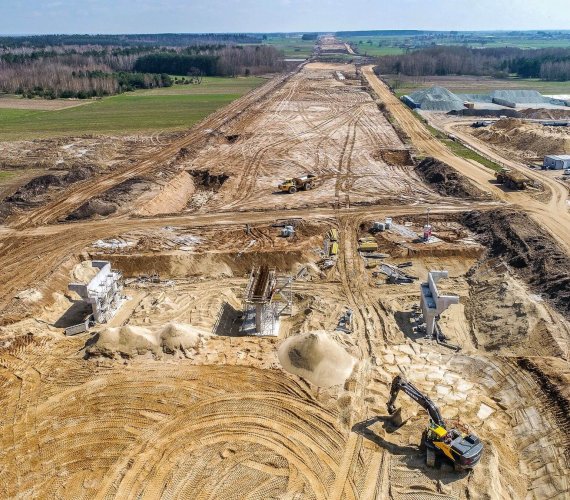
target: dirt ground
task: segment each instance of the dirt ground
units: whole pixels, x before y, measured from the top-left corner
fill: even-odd
[[[93,102],[88,100],[64,99],[55,99],[51,100],[43,99],[29,99],[8,95],[0,95],[0,108],[9,109],[40,110],[46,110],[50,111],[55,110],[59,110],[84,105]]]
[[[307,64],[266,84],[180,136],[140,151],[140,156],[97,170],[97,184],[86,180],[67,184],[25,210],[16,211],[0,228],[0,404],[0,497],[5,498],[301,498],[362,499],[567,498],[570,493],[569,366],[570,327],[565,304],[547,284],[566,290],[568,279],[555,265],[568,259],[564,246],[526,215],[521,219],[496,210],[512,202],[508,195],[501,197],[478,169],[468,185],[496,197],[475,198],[480,191],[455,191],[458,180],[448,169],[460,172],[475,168],[428,140],[405,143],[382,112],[353,65]],[[443,459],[429,469],[419,444],[429,416],[404,393],[398,397],[405,423],[396,429],[389,424],[386,406],[391,380],[401,373],[433,399],[449,424],[458,421],[483,440],[483,460],[470,472],[457,472]],[[78,263],[99,259],[109,260],[124,276],[126,301],[111,322],[67,338],[63,330],[84,316],[85,306],[66,286],[79,275]],[[240,332],[246,288],[252,269],[264,265],[291,279],[292,312],[281,316],[276,337],[245,336]],[[449,277],[439,282],[441,292],[458,295],[461,301],[442,313],[439,324],[452,349],[425,337],[418,318],[419,286],[430,270],[449,270]],[[417,174],[410,152],[428,149],[448,165],[442,180],[431,176],[428,184]],[[287,195],[275,194],[277,181],[315,171],[323,180],[314,190]],[[94,199],[117,203],[117,210],[107,215],[90,213],[72,222],[64,220]],[[192,333],[192,341],[164,349],[152,342],[173,329]],[[413,282],[392,285],[381,271],[381,264],[400,265]],[[129,190],[129,196],[119,199],[126,181],[143,177],[153,182],[148,190]],[[433,234],[428,243],[421,241],[428,209]],[[378,244],[376,252],[357,251],[363,237]],[[330,230],[338,231],[338,254],[330,256]],[[390,230],[373,233],[373,224],[392,218]],[[341,319],[351,309],[352,327],[343,330]],[[280,236],[284,224],[296,227],[293,237]],[[19,161],[15,144],[11,161]]]
[[[502,119],[491,126],[469,131],[480,139],[501,148],[505,148],[512,154],[521,158],[542,161],[545,155],[554,154],[564,154],[570,150],[570,130],[566,127],[551,127],[515,119]]]

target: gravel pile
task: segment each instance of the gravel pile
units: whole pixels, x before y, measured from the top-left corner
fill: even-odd
[[[413,93],[409,96],[422,110],[447,112],[455,110],[460,110],[464,108],[464,100],[457,95],[442,87],[437,86],[417,91]]]

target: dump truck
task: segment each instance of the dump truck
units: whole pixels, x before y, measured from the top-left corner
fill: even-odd
[[[309,190],[316,186],[318,180],[318,176],[314,174],[306,174],[306,175],[289,179],[284,181],[278,185],[278,189],[282,192],[286,192],[292,194],[300,190]]]
[[[508,188],[513,189],[524,190],[531,181],[527,176],[516,170],[506,169],[508,168],[503,168],[494,174],[499,184],[504,184]]]

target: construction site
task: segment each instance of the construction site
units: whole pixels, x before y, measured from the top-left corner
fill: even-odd
[[[272,79],[186,131],[147,137],[62,138],[0,144],[7,160],[17,164],[22,147],[50,166],[73,165],[51,177],[40,169],[3,190],[0,232],[0,404],[0,496],[4,498],[469,499],[562,499],[570,497],[570,184],[560,172],[528,168],[528,158],[569,152],[567,141],[555,151],[531,147],[518,155],[468,122],[439,112],[431,123],[445,133],[457,135],[489,158],[532,179],[526,189],[511,189],[499,183],[492,169],[456,154],[367,66],[322,62],[316,57]],[[342,55],[350,48],[332,35],[319,38],[317,53]],[[493,135],[506,135],[508,119],[492,124]]]

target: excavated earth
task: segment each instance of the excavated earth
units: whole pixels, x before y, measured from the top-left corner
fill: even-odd
[[[466,214],[463,219],[465,225],[478,235],[481,241],[487,246],[490,256],[501,259],[538,294],[551,302],[566,318],[570,318],[570,257],[526,214],[512,210],[503,209],[486,212],[471,212]]]
[[[461,178],[446,165],[427,159],[414,169],[409,148],[382,113],[354,65],[309,63],[274,79],[206,119],[190,131],[143,148],[131,162],[114,148],[98,164],[93,177],[75,182],[53,181],[35,206],[17,207],[0,229],[0,405],[0,498],[212,498],[364,499],[567,498],[570,494],[569,369],[570,349],[568,257],[532,219],[513,208],[505,208]],[[448,424],[464,426],[480,437],[486,447],[480,463],[470,472],[457,473],[445,459],[428,469],[419,442],[429,419],[424,410],[402,393],[399,398],[404,424],[396,429],[389,425],[386,404],[392,378],[402,373],[437,404]],[[277,337],[244,336],[241,331],[245,291],[252,268],[264,265],[291,279],[292,310],[281,318]],[[67,287],[71,281],[88,281],[90,268],[81,261],[105,259],[124,274],[126,300],[112,321],[67,338],[63,329],[83,319],[86,306]],[[418,320],[419,286],[430,270],[449,270],[438,286],[441,292],[458,295],[461,302],[442,313],[439,322],[448,346],[424,337]],[[290,195],[275,192],[279,180],[315,171],[321,178],[315,189]],[[413,282],[393,285],[380,270],[383,263],[401,267]],[[331,258],[326,241],[334,228],[338,233],[339,253]],[[377,243],[376,253],[358,253],[360,237]],[[433,238],[421,241],[428,208]],[[33,178],[50,172],[36,170],[13,190],[21,190]],[[373,226],[392,217],[390,229],[374,233]],[[41,146],[60,150],[79,139]],[[280,236],[284,225],[296,228],[293,237]],[[17,146],[10,145],[10,161],[17,162]],[[351,310],[352,325],[341,322]]]
[[[433,186],[438,193],[444,196],[452,196],[460,198],[483,199],[489,199],[489,195],[481,190],[467,179],[452,168],[444,163],[428,156],[418,164],[415,169],[425,182]]]
[[[570,149],[570,129],[566,127],[552,127],[517,119],[501,119],[492,125],[472,131],[475,136],[488,143],[505,148],[513,153],[515,157],[538,158],[542,159],[545,155],[554,154],[566,154]]]

